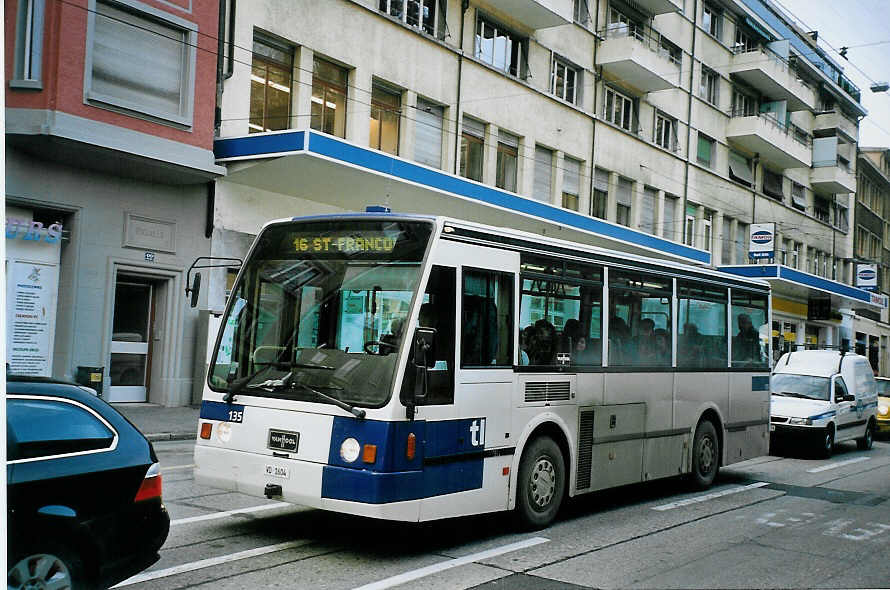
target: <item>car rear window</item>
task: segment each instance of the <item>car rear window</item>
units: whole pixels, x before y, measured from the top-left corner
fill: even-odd
[[[69,402],[54,400],[7,398],[7,460],[29,459],[109,448],[113,443],[115,435],[113,431],[94,415],[85,409]]]

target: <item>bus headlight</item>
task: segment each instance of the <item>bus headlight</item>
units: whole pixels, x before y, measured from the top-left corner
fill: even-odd
[[[354,438],[349,437],[343,441],[340,448],[340,455],[343,460],[349,463],[356,461],[360,453],[360,443]]]

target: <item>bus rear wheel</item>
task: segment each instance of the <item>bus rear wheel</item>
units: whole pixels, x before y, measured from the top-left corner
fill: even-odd
[[[691,482],[697,489],[705,489],[711,486],[716,477],[719,468],[720,458],[720,447],[716,429],[710,420],[704,420],[698,424],[694,435],[693,446]]]
[[[553,522],[563,500],[566,476],[565,461],[559,447],[553,439],[547,436],[542,436],[535,439],[528,445],[523,453],[518,472],[517,501],[517,510],[521,525],[526,529],[535,530],[547,527]]]

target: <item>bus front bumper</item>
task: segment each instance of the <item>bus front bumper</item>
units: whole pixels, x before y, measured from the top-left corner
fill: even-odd
[[[198,444],[195,448],[195,483],[264,498],[267,484],[281,485],[282,495],[273,499],[310,507],[381,519],[417,522],[420,518],[420,499],[371,503],[323,497],[323,484],[325,480],[325,472],[356,471],[304,461],[285,459]],[[365,477],[371,485],[390,487],[386,480],[396,474],[376,474],[365,471]],[[287,477],[269,475],[277,467],[286,467]]]

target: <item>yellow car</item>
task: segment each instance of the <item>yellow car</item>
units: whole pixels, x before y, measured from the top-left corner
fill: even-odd
[[[890,378],[875,378],[878,396],[877,421],[877,429],[876,434],[880,434],[884,436],[890,436]]]

